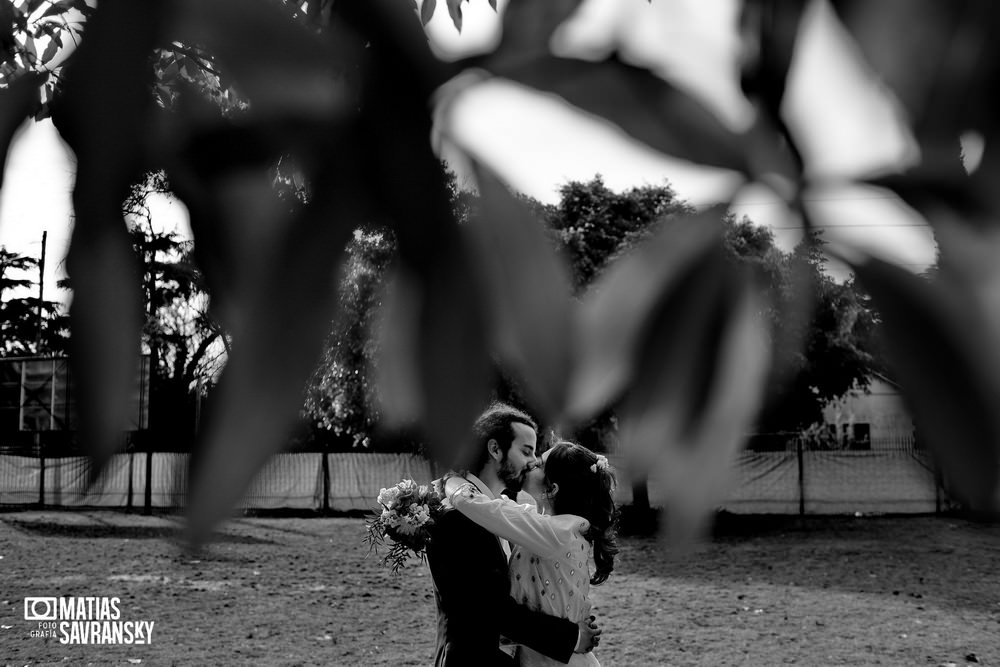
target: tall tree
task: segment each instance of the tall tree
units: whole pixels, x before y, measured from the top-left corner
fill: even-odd
[[[342,316],[336,319],[328,336],[322,358],[307,386],[303,414],[317,429],[320,441],[327,440],[322,433],[332,433],[342,446],[347,441],[352,446],[369,446],[378,422],[376,391],[371,374],[376,358],[377,337],[374,327],[385,288],[386,271],[394,258],[396,250],[394,237],[388,230],[358,228],[348,247],[340,293]]]
[[[225,362],[227,342],[223,330],[208,311],[210,303],[202,276],[194,260],[192,242],[179,237],[176,232],[160,230],[154,220],[149,204],[150,196],[171,194],[163,172],[151,173],[133,187],[123,206],[130,224],[130,238],[141,267],[145,321],[143,328],[143,343],[151,361],[149,429],[159,447],[190,447],[196,432],[197,406],[217,379]]]
[[[0,245],[0,338],[3,342],[0,356],[20,356],[42,354],[63,354],[66,348],[68,323],[61,303],[49,300],[39,301],[38,297],[24,296],[25,292],[37,288],[37,281],[25,276],[38,272],[39,259],[11,252]]]
[[[817,232],[810,233],[789,253],[777,248],[772,231],[754,224],[747,216],[737,220],[731,213],[725,217],[724,243],[732,256],[753,267],[770,297],[767,315],[774,333],[772,348],[775,360],[767,385],[767,400],[755,428],[763,433],[785,434],[788,440],[807,427],[822,420],[822,411],[827,402],[844,394],[850,389],[867,387],[874,372],[885,370],[884,361],[880,358],[877,333],[878,316],[868,296],[852,277],[839,283],[827,274],[822,238]],[[805,313],[801,307],[802,290],[808,291],[812,308]]]

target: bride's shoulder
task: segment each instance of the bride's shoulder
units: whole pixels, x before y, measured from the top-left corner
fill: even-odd
[[[582,537],[590,528],[590,522],[586,519],[580,516],[572,514],[561,514],[554,517],[557,520],[566,528],[572,532],[578,534]]]

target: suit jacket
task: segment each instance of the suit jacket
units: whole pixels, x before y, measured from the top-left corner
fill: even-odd
[[[512,658],[498,648],[501,633],[516,643],[523,644],[560,662],[568,662],[573,654],[578,636],[578,627],[574,622],[531,610],[517,603],[510,595],[507,558],[497,537],[458,512],[451,509],[439,517],[432,529],[432,538],[426,553],[434,584],[438,619],[436,667],[451,667],[481,665],[511,667]]]

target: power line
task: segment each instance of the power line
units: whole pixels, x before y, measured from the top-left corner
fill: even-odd
[[[924,223],[872,223],[868,224],[862,223],[849,223],[847,224],[817,225],[812,225],[811,228],[822,228],[826,229],[847,228],[871,228],[894,227],[931,227],[931,225]],[[807,228],[803,225],[796,226],[771,226],[770,229],[779,230],[802,230]]]
[[[825,197],[807,198],[800,200],[805,203],[843,201],[883,200],[902,200],[894,195],[872,195],[870,196],[842,197]],[[786,202],[778,200],[779,201],[767,201],[740,203],[739,206],[750,205],[770,205],[785,204]]]
[[[872,195],[870,196],[840,197],[825,197],[807,198],[800,200],[805,203],[848,201],[889,200],[903,201],[898,196],[892,195]],[[719,201],[691,205],[697,208],[706,208],[724,204],[730,207],[757,206],[787,206],[788,202],[778,199],[771,201],[743,202],[727,202]]]

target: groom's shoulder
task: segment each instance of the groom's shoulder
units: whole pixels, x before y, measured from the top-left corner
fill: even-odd
[[[435,532],[459,533],[476,532],[483,529],[470,519],[454,508],[450,507],[441,511],[435,520]]]

